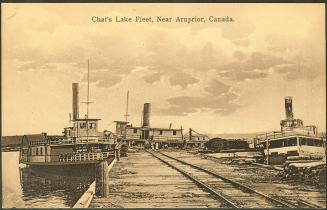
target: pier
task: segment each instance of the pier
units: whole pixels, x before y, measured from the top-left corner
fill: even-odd
[[[322,208],[326,205],[324,189],[318,189],[311,186],[299,183],[291,183],[277,179],[279,170],[272,168],[263,167],[257,164],[231,164],[226,162],[226,159],[216,158],[212,156],[204,154],[197,154],[181,150],[171,149],[166,150],[146,150],[135,151],[111,165],[111,169],[108,174],[109,191],[107,195],[103,196],[99,196],[95,195],[89,203],[89,208],[189,208],[195,208],[199,207],[206,208],[250,208],[259,207],[264,208],[268,207],[275,208]]]

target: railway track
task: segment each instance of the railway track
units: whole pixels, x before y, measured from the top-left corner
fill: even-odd
[[[200,187],[212,194],[214,197],[228,207],[235,208],[297,208],[300,207],[289,202],[285,201],[281,199],[277,199],[244,185],[201,167],[184,161],[168,155],[158,151],[157,152],[147,151],[152,155],[164,163],[178,171],[198,185]],[[301,206],[303,208],[317,208],[317,206],[313,206],[307,203],[302,203]]]

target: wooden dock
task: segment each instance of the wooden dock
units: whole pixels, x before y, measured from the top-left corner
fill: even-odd
[[[171,208],[206,208],[208,207],[217,208],[221,207],[221,203],[217,202],[209,193],[204,191],[192,182],[176,171],[154,158],[149,153],[143,152],[137,153],[130,153],[115,164],[109,175],[109,196],[106,198],[94,197],[89,207],[94,208]]]

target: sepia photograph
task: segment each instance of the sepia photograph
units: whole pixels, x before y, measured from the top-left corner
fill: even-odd
[[[207,208],[286,209],[295,208],[326,209],[326,28],[324,3],[1,3],[1,184],[2,208],[50,209],[67,208],[149,208]]]

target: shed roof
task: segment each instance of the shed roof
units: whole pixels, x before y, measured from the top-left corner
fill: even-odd
[[[81,119],[76,119],[72,121],[98,121],[102,119],[92,118],[86,118],[88,119],[84,118],[79,118]]]
[[[4,147],[8,146],[21,144],[21,140],[23,136],[21,135],[17,135],[13,136],[2,136],[1,139],[1,146]]]
[[[160,128],[146,127],[133,127],[135,126],[131,127],[130,126],[126,128],[130,129],[134,129],[149,130],[158,130],[169,131],[173,131],[176,130],[174,131],[179,131],[182,129],[178,128],[180,129],[168,128]]]
[[[31,142],[32,141],[37,141],[46,140],[46,136],[43,134],[32,134],[28,135],[24,135],[23,137],[24,141],[26,138],[26,140]]]

